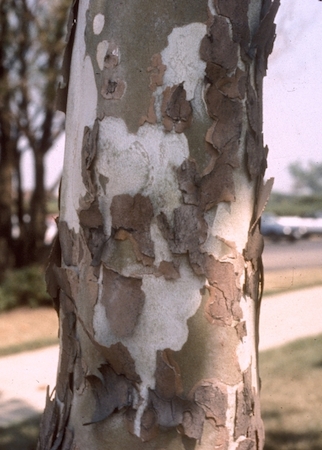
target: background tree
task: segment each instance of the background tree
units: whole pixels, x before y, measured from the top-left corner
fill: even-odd
[[[126,449],[208,450],[212,448],[241,450],[263,448],[263,428],[260,415],[257,355],[262,240],[258,222],[267,198],[268,186],[263,186],[267,150],[262,144],[262,81],[275,36],[274,18],[280,1],[261,0],[237,2],[233,0],[189,1],[130,0],[125,3],[116,1],[82,0],[73,3],[67,55],[72,50],[71,60],[65,59],[66,67],[70,67],[67,102],[65,167],[62,181],[59,238],[53,252],[47,278],[49,290],[59,308],[61,349],[55,398],[48,398],[39,440],[39,449]]]
[[[2,0],[0,7],[0,36],[1,40],[0,61],[0,221],[0,239],[1,267],[20,266],[37,261],[41,256],[44,245],[44,237],[46,230],[46,194],[44,180],[44,157],[62,131],[64,124],[63,117],[55,112],[55,95],[59,71],[61,64],[61,54],[64,43],[66,16],[69,1],[62,0],[51,2],[20,0]],[[21,170],[20,162],[22,153],[28,149],[32,150],[35,181],[29,205],[26,205],[22,189]],[[12,218],[14,213],[18,219],[20,234],[19,239],[12,237]],[[26,214],[31,218],[26,222]]]
[[[302,167],[299,162],[295,162],[289,165],[289,171],[293,179],[293,185],[295,192],[298,192],[308,194],[313,194],[322,195],[322,163],[317,162],[309,161],[306,167]]]

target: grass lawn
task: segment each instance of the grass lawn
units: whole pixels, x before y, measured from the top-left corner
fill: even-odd
[[[260,353],[260,371],[262,382],[261,400],[262,408],[262,414],[266,431],[266,441],[265,450],[322,450],[322,420],[321,416],[322,394],[322,335],[299,340],[282,347]]]
[[[38,416],[27,420],[22,423],[4,429],[0,428],[0,450],[36,450],[36,446],[38,437],[40,417]]]
[[[262,403],[262,414],[266,431],[266,439],[265,450],[322,450],[322,421],[321,416],[322,394],[322,334],[316,337],[300,340],[279,348],[260,353],[260,368],[262,383],[261,399]],[[37,417],[16,426],[5,429],[0,429],[0,450],[35,450],[38,433],[39,418]]]
[[[266,431],[266,441],[265,450],[322,450],[322,421],[321,417],[322,393],[322,335],[316,337],[300,340],[279,348],[260,353],[260,373],[262,381],[262,391],[261,395],[262,413]],[[9,312],[0,314],[0,356],[20,351],[29,350],[58,342],[57,335],[58,323],[56,311],[49,308],[39,308],[34,310],[29,308],[21,308]],[[5,429],[0,429],[0,450],[35,450],[38,433],[39,417],[35,417],[21,424]],[[292,274],[279,272],[274,274],[270,273],[266,281],[265,295],[278,291],[283,291],[282,281],[288,279],[287,283],[289,287],[289,278]],[[319,275],[310,273],[305,274],[300,281],[296,278],[294,289],[322,283]]]

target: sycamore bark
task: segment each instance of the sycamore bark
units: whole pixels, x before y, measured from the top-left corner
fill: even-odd
[[[59,309],[61,349],[55,398],[47,398],[38,449],[156,449],[160,450],[263,449],[264,433],[260,413],[257,356],[262,240],[258,223],[267,195],[268,186],[263,186],[267,150],[262,144],[262,81],[275,36],[274,18],[280,1],[184,0],[170,1],[130,0],[125,3],[116,1],[82,0],[73,4],[68,52],[72,60],[65,59],[65,73],[69,73],[67,103],[66,148],[59,225],[59,239],[54,248],[47,277],[48,287]]]

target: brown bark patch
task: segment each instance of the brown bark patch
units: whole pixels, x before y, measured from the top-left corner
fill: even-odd
[[[164,237],[168,242],[172,252],[179,254],[199,252],[199,246],[204,243],[207,237],[207,230],[208,226],[201,211],[197,206],[191,205],[181,205],[180,207],[175,209],[174,212],[173,229],[171,228],[165,215],[161,212],[157,217],[159,227]]]
[[[99,122],[96,118],[92,129],[86,126],[83,133],[82,151],[81,170],[83,182],[85,187],[86,187],[87,193],[84,198],[80,199],[80,209],[87,209],[91,203],[94,199],[96,189],[93,181],[91,172],[92,164],[95,159],[97,151],[97,143],[99,128]]]
[[[197,251],[200,245],[204,243],[207,237],[207,224],[199,208],[193,205],[181,205],[180,207],[174,210],[174,251],[178,253],[192,252]]]
[[[215,162],[213,169],[208,173],[202,177],[200,184],[200,201],[202,209],[206,210],[210,209],[222,201],[229,202],[235,201],[235,189],[233,177],[233,169],[239,166],[239,163],[237,155],[237,144],[233,141],[224,148],[222,155],[221,153]]]
[[[266,161],[267,153],[267,148],[263,148],[262,138],[261,134],[259,137],[255,137],[253,133],[246,131],[246,140],[247,162],[247,168],[250,178],[254,179],[259,176],[263,176],[267,167],[267,159]]]
[[[131,406],[133,399],[133,395],[134,389],[131,382],[123,375],[117,375],[111,367],[107,365],[103,365],[99,370],[102,376],[99,378],[94,375],[87,376],[87,379],[91,386],[91,389],[95,399],[95,410],[92,416],[91,421],[85,424],[95,423],[103,420],[110,416],[114,411],[123,409],[122,408]]]
[[[273,2],[264,2],[263,5],[261,15],[261,22],[255,35],[252,40],[250,54],[252,55],[256,55],[256,87],[261,93],[263,77],[266,75],[267,67],[267,62],[269,54],[272,52],[274,42],[276,35],[276,25],[273,23],[280,4],[280,0],[273,0]]]
[[[158,270],[156,274],[156,276],[163,276],[167,280],[175,280],[179,278],[180,278],[180,273],[177,266],[172,262],[166,261],[161,261],[159,265]]]
[[[257,137],[261,133],[262,125],[262,117],[260,105],[258,97],[255,91],[248,82],[247,91],[247,104],[246,104],[248,120],[251,128]]]
[[[59,423],[60,411],[59,407],[55,400],[51,400],[49,393],[49,385],[47,388],[45,409],[41,419],[40,426],[40,431],[38,441],[38,448],[42,449],[46,449],[51,448],[54,441],[57,430],[56,428],[58,423]]]
[[[119,69],[119,58],[117,54],[117,47],[114,45],[110,45],[106,55],[104,59],[104,65],[102,81],[101,94],[105,99],[110,100],[118,100],[122,98],[125,92],[126,88],[126,82],[122,79],[120,70]]]
[[[76,234],[73,230],[69,230],[67,222],[63,221],[59,221],[58,226],[60,246],[61,247],[63,262],[68,266],[78,266],[78,243]]]
[[[217,64],[230,71],[234,70],[237,66],[238,58],[238,45],[230,39],[229,24],[225,17],[214,16],[213,21],[209,29],[208,34],[201,42],[200,53],[202,59]]]
[[[249,4],[250,0],[244,0],[241,2],[235,2],[224,0],[212,0],[219,14],[227,17],[232,25],[233,35],[233,41],[240,44],[245,53],[248,49],[250,37],[250,32],[248,24],[248,14]]]
[[[207,79],[210,83],[215,85],[219,91],[227,97],[233,99],[237,98],[242,99],[245,97],[246,85],[246,73],[237,67],[236,71],[232,74],[228,75],[226,70],[220,66],[214,63],[208,62],[206,69],[206,75]]]
[[[218,151],[222,151],[227,143],[233,141],[238,143],[242,127],[243,107],[241,102],[237,99],[231,99],[222,93],[214,83],[208,87],[205,97],[209,116],[217,122],[212,135],[212,144]]]
[[[252,424],[254,416],[254,400],[253,389],[251,381],[251,368],[243,373],[243,385],[237,390],[236,395],[236,414],[234,434],[234,438],[237,439],[241,436],[250,437],[249,435],[252,434]]]
[[[128,380],[134,381],[139,383],[141,381],[140,377],[136,372],[135,367],[135,363],[133,359],[128,350],[122,343],[119,342],[109,347],[105,347],[100,345],[100,350],[106,359],[109,364],[118,375],[125,375]]]
[[[189,437],[197,440],[201,439],[202,435],[203,425],[205,418],[205,413],[200,407],[191,400],[183,399],[177,396],[170,401],[161,399],[153,390],[150,393],[151,404],[157,415],[158,419],[158,426],[168,428],[176,427],[179,433],[184,434]]]
[[[238,445],[237,449],[235,450],[255,450],[255,441],[246,438],[245,440],[241,441]]]
[[[92,203],[91,204],[88,209],[79,211],[79,216],[80,224],[84,227],[93,228],[97,228],[101,226],[103,226],[103,217],[99,209],[98,201],[97,200]]]
[[[156,54],[154,54],[151,59],[151,65],[147,70],[150,75],[150,82],[149,86],[152,91],[154,92],[157,88],[158,86],[162,86],[163,84],[163,77],[166,70],[166,66],[162,63],[162,57],[160,53]]]
[[[154,258],[154,246],[150,234],[150,227],[153,216],[153,207],[150,199],[139,194],[137,194],[133,197],[128,194],[113,196],[112,204],[110,209],[112,218],[112,227],[116,230],[122,229],[127,231],[137,243],[141,253],[151,258]]]
[[[208,288],[210,295],[207,302],[205,311],[207,319],[212,323],[216,323],[220,325],[231,325],[233,320],[239,321],[243,316],[243,314],[239,303],[241,296],[241,292],[237,285],[235,269],[233,264],[228,262],[224,262],[217,260],[211,255],[205,255],[204,266],[205,274],[210,284]]]
[[[103,270],[103,290],[101,300],[102,305],[105,307],[107,317],[111,331],[114,335],[120,338],[129,336],[133,333],[139,317],[142,311],[145,299],[145,293],[141,290],[142,280],[125,277],[104,267]]]
[[[244,254],[245,260],[247,264],[247,274],[245,288],[247,296],[248,294],[252,299],[257,300],[259,297],[259,281],[262,281],[262,273],[263,269],[262,260],[262,254],[264,246],[264,242],[263,237],[260,232],[260,228],[258,223],[249,234],[247,243],[245,249]]]
[[[188,159],[184,161],[178,169],[177,172],[179,187],[182,192],[184,203],[189,204],[196,205],[197,207],[199,200],[199,194],[198,185],[200,181],[200,176],[197,169],[196,162]]]
[[[143,442],[147,442],[153,439],[157,436],[159,430],[158,426],[157,417],[156,411],[152,408],[147,408],[144,412],[141,419],[140,434],[140,438]],[[126,422],[127,428],[130,433],[134,435],[135,431],[134,426],[136,414],[136,410],[130,408],[126,413]]]
[[[203,380],[194,390],[193,397],[197,404],[204,410],[206,417],[214,420],[217,426],[225,426],[226,420],[226,413],[228,406],[228,398],[227,389],[225,385],[215,380]]]
[[[178,133],[182,133],[185,129],[191,125],[193,113],[192,108],[190,102],[186,100],[186,92],[183,86],[183,83],[172,87],[167,87],[164,92],[163,97],[161,108],[162,115],[163,119],[163,125],[166,131],[170,131],[173,129]]]
[[[231,309],[231,305],[224,295],[225,294],[216,287],[208,286],[207,288],[210,294],[206,305],[205,312],[207,320],[212,324],[216,324],[222,326],[230,326],[233,321],[233,317]]]
[[[108,100],[115,99],[113,100],[118,100],[122,98],[125,92],[126,86],[126,82],[117,78],[112,78],[105,77],[103,83],[101,90],[101,93],[104,98]]]
[[[157,122],[157,117],[155,111],[155,97],[151,97],[149,106],[147,114],[141,117],[139,124],[141,126],[146,122],[150,124],[156,124]]]
[[[167,349],[165,350],[157,352],[157,365],[155,373],[155,377],[156,383],[155,391],[158,396],[165,400],[171,400],[182,391],[180,372],[179,367],[172,355],[171,350]]]
[[[247,337],[247,330],[246,323],[245,321],[241,321],[243,322],[238,323],[235,328],[236,328],[237,335],[240,340],[242,340],[246,335]]]

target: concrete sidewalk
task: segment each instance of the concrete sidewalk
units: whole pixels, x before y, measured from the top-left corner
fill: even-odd
[[[46,387],[50,385],[50,391],[54,389],[58,358],[58,346],[38,350],[0,358],[0,427],[6,427],[11,424],[20,422],[43,411],[45,405]],[[262,304],[260,328],[260,347],[261,351],[288,343],[293,340],[322,333],[322,286],[311,288],[264,298]]]

